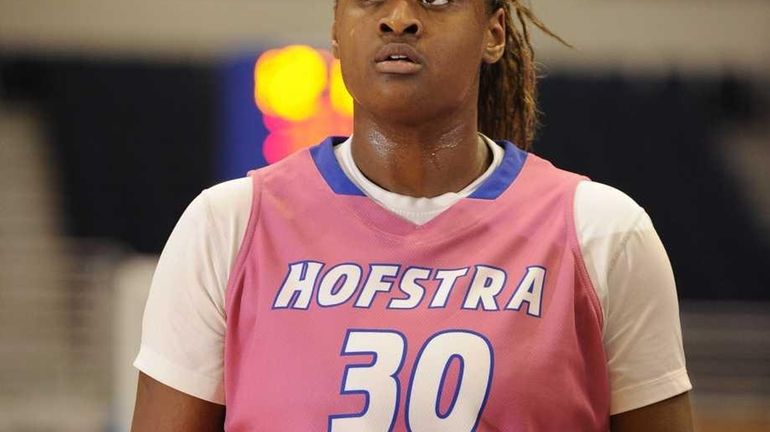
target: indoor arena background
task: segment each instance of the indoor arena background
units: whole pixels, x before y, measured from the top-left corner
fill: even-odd
[[[350,128],[350,102],[328,51],[332,0],[0,0],[0,431],[127,431],[133,403],[137,372],[129,365],[136,353],[143,305],[157,256],[182,210],[202,189],[318,141],[325,134],[345,134]],[[542,76],[541,99],[545,119],[534,150],[556,164],[625,190],[650,213],[669,253],[677,277],[688,366],[694,386],[693,398],[698,431],[770,431],[770,3],[762,0],[533,0],[533,7],[547,25],[576,47],[573,51],[533,31]]]

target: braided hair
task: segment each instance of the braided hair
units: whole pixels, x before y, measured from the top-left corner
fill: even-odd
[[[539,123],[538,118],[540,113],[537,106],[537,70],[534,59],[534,53],[531,45],[527,22],[533,24],[545,33],[569,47],[570,45],[552,32],[534,15],[530,8],[519,0],[486,0],[489,15],[500,9],[504,10],[506,18],[505,50],[501,59],[493,64],[482,64],[481,71],[478,105],[478,127],[480,131],[491,138],[512,140],[519,147],[526,150],[530,148]]]

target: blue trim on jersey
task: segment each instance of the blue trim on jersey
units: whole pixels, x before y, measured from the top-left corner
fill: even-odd
[[[363,192],[349,179],[340,166],[334,154],[333,146],[343,142],[348,138],[340,137],[329,137],[320,144],[310,149],[311,155],[318,169],[325,180],[335,193],[342,195],[365,196]]]
[[[508,141],[498,141],[497,143],[504,147],[505,152],[502,163],[492,174],[474,193],[469,198],[492,200],[497,198],[512,184],[519,174],[526,160],[528,153],[520,149]]]
[[[503,146],[505,153],[501,164],[492,174],[469,198],[491,200],[498,198],[513,182],[520,172],[529,154],[507,141],[497,141],[499,145]],[[332,147],[343,142],[348,139],[344,137],[329,137],[320,144],[310,149],[311,155],[320,173],[327,183],[335,193],[342,195],[365,196],[363,192],[349,179],[340,166]]]

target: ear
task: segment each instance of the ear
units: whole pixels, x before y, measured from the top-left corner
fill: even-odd
[[[332,25],[331,36],[331,41],[332,53],[334,57],[334,58],[339,59],[339,45],[337,35],[337,28],[336,19],[335,19]]]
[[[487,26],[483,56],[483,61],[489,64],[496,63],[503,55],[505,51],[506,41],[506,13],[503,8],[499,8],[490,16],[487,22]]]

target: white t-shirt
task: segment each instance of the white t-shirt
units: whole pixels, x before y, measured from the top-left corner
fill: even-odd
[[[646,212],[624,193],[605,185],[585,180],[578,185],[574,202],[575,223],[586,267],[601,304],[604,318],[603,338],[608,365],[611,396],[610,414],[615,414],[645,406],[685,392],[692,388],[686,371],[674,278],[666,253]],[[203,191],[184,212],[166,244],[153,279],[143,321],[141,348],[134,364],[142,372],[177,390],[214,403],[224,404],[223,367],[226,318],[224,304],[226,285],[248,223],[252,196],[252,183],[249,177],[223,183]],[[407,197],[384,190],[367,179],[354,164],[349,140],[335,147],[335,154],[345,174],[369,197],[384,207],[417,224],[425,223],[461,199],[472,194],[503,160],[503,149],[486,138],[493,155],[493,163],[483,175],[461,191],[432,198]]]

